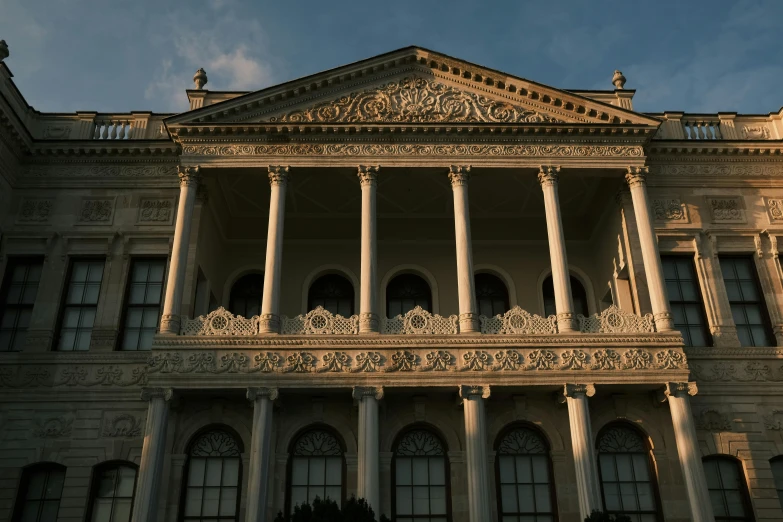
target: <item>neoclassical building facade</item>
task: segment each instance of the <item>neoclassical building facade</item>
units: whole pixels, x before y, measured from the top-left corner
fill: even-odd
[[[624,75],[615,71],[611,90],[561,90],[414,46],[254,92],[210,91],[204,70],[197,71],[187,113],[42,113],[29,106],[11,78],[7,46],[1,43],[0,59],[0,521],[268,522],[319,495],[343,502],[354,496],[365,498],[377,513],[399,522],[579,522],[594,509],[627,514],[634,522],[783,521],[783,279],[777,239],[783,235],[783,112],[762,115],[635,112]]]

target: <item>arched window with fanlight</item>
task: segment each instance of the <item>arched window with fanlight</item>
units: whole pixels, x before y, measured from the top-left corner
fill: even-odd
[[[392,473],[392,480],[394,484],[392,504],[392,520],[403,522],[425,521],[430,522],[451,522],[450,494],[447,449],[441,438],[425,427],[417,427],[407,431],[401,435],[394,446]]]
[[[585,289],[580,280],[571,275],[569,281],[570,281],[571,291],[575,315],[580,314],[586,317],[589,315],[589,310],[587,296]],[[552,276],[550,275],[543,281],[542,290],[544,305],[544,312],[545,316],[556,315],[556,311],[555,296]]]
[[[480,273],[475,275],[475,289],[477,305],[479,315],[490,317],[504,313],[509,310],[509,299],[508,290],[504,282],[498,277],[492,274],[486,273]]]
[[[392,318],[398,315],[403,315],[418,306],[432,313],[432,294],[429,284],[420,276],[413,274],[400,274],[393,278],[388,284],[386,290],[386,303],[387,317]]]
[[[88,522],[129,522],[131,515],[135,493],[137,470],[137,465],[128,462],[114,461],[101,464],[94,468],[91,489],[89,509],[87,518]]]
[[[333,314],[338,314],[348,318],[354,314],[354,289],[352,284],[349,280],[342,276],[337,274],[328,274],[320,277],[312,283],[308,292],[308,310],[313,310],[320,306]]]
[[[505,522],[554,522],[557,518],[555,495],[548,442],[538,430],[524,425],[517,425],[505,430],[498,438],[496,444],[496,480],[498,492],[498,503],[499,519]]]
[[[229,311],[235,315],[250,318],[261,313],[262,300],[263,296],[264,278],[263,274],[253,273],[245,275],[236,281],[232,287],[230,295],[229,307]]]
[[[24,468],[19,486],[13,515],[12,522],[49,522],[57,519],[62,494],[66,471],[66,467],[55,463],[39,463]]]
[[[287,510],[290,514],[296,505],[311,504],[317,496],[321,499],[329,498],[341,505],[344,498],[345,472],[344,447],[337,435],[327,426],[313,426],[300,433],[294,440],[290,449],[288,476],[288,501],[286,505]]]
[[[624,515],[630,518],[632,522],[657,522],[661,520],[656,481],[652,471],[651,452],[647,440],[636,428],[625,424],[620,423],[607,425],[599,434],[597,441],[600,479],[604,504],[606,512],[615,515]]]
[[[186,522],[238,522],[241,480],[241,454],[243,450],[239,437],[226,427],[218,426],[203,431],[192,440],[189,446],[184,475],[186,483],[183,491],[180,521]]]
[[[740,461],[728,455],[715,455],[702,458],[709,493],[716,522],[754,522],[754,516],[747,485]]]

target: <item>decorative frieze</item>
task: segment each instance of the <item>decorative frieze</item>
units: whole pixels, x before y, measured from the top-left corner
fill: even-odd
[[[662,198],[658,199],[652,199],[652,210],[656,221],[664,222],[675,221],[687,222],[688,220],[686,210],[686,205],[683,204],[679,198]]]
[[[27,168],[26,175],[33,178],[60,178],[67,179],[90,178],[101,178],[109,180],[116,178],[168,178],[173,180],[177,172],[176,163],[162,165],[58,165],[54,164],[48,165],[34,165]]]
[[[710,212],[711,221],[714,223],[745,223],[744,209],[739,197],[715,197],[711,196],[706,198],[707,207]]]
[[[139,210],[137,220],[137,224],[144,225],[172,225],[175,212],[175,198],[141,198],[139,204]]]
[[[117,414],[107,415],[104,419],[102,432],[102,436],[114,438],[132,438],[139,437],[143,434],[144,423],[142,415],[126,413]]]
[[[711,363],[690,364],[691,372],[696,380],[707,382],[740,382],[744,383],[757,382],[783,382],[783,365],[760,361],[736,362],[719,361]]]
[[[692,176],[714,176],[723,178],[742,177],[760,177],[783,176],[783,164],[759,163],[746,162],[744,163],[709,163],[701,164],[697,163],[687,164],[654,164],[650,166],[650,172],[656,176],[668,176],[680,178]]]
[[[43,224],[49,222],[53,205],[53,199],[45,198],[26,198],[22,201],[17,218],[17,223],[22,224]]]
[[[88,225],[111,225],[113,221],[115,202],[115,198],[87,197],[82,199],[79,212],[77,216],[77,224]]]

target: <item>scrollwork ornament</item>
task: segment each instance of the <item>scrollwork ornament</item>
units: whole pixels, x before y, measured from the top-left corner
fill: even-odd
[[[377,179],[380,166],[376,165],[375,166],[369,165],[359,165],[357,175],[359,178],[361,186],[366,186],[373,185],[377,184]]]
[[[631,349],[626,351],[624,355],[625,361],[624,367],[627,369],[639,370],[648,369],[651,361],[651,356],[649,352],[641,349]]]
[[[409,351],[405,350],[395,352],[391,357],[392,364],[386,368],[386,372],[401,371],[414,371],[418,365],[417,356]]]
[[[345,352],[335,351],[323,355],[323,365],[316,370],[318,373],[331,372],[342,372],[350,370],[351,362],[351,358]]]
[[[288,182],[290,166],[274,166],[270,165],[268,168],[268,174],[271,185],[284,185]]]
[[[490,397],[491,390],[489,385],[461,385],[458,387],[459,391],[459,395],[463,400],[476,398],[487,399]]]
[[[356,361],[356,367],[350,370],[355,373],[362,372],[376,372],[380,370],[380,366],[383,361],[383,356],[378,352],[363,352],[356,355],[355,359]]]
[[[426,354],[425,358],[427,363],[418,368],[419,371],[447,371],[452,364],[453,356],[448,351],[440,350],[432,351]]]
[[[220,359],[221,361],[221,365],[220,372],[237,373],[248,367],[249,359],[246,354],[236,353],[229,353],[231,354],[222,355]]]
[[[647,176],[649,173],[649,167],[629,167],[627,168],[627,172],[625,176],[626,181],[631,188],[645,184]]]
[[[492,370],[509,370],[514,371],[519,370],[523,362],[523,357],[517,350],[500,350],[495,355],[496,363]]]
[[[556,357],[555,353],[549,350],[534,350],[529,354],[528,358],[530,362],[529,369],[532,370],[553,370],[555,365]]]
[[[467,186],[470,179],[470,175],[471,165],[451,165],[449,168],[449,172],[448,176],[452,186]]]
[[[132,438],[139,437],[142,433],[143,422],[141,418],[130,414],[125,413],[116,415],[109,419],[107,418],[103,428],[102,435],[105,437],[111,437]]]
[[[279,368],[282,358],[279,354],[272,352],[263,352],[254,356],[254,360],[256,364],[253,370],[265,373],[275,372]]]
[[[200,166],[178,166],[178,175],[180,182],[180,186],[197,187],[200,180]]]
[[[540,166],[539,169],[538,179],[540,184],[544,187],[551,186],[556,186],[558,182],[560,167],[558,166]]]
[[[686,356],[682,353],[669,349],[657,353],[656,357],[658,364],[661,369],[679,369],[687,366],[687,361]]]
[[[597,370],[616,370],[620,368],[621,363],[621,359],[618,353],[611,349],[601,349],[594,352],[592,356],[593,363],[592,365],[592,369]]]
[[[461,371],[484,371],[489,369],[492,365],[492,357],[488,352],[477,350],[479,351],[469,351],[463,354],[462,358],[463,360],[463,365],[458,369]]]
[[[311,353],[301,351],[303,352],[296,352],[290,355],[286,358],[288,366],[284,369],[286,373],[292,372],[301,373],[305,373],[310,372],[315,365],[317,360]]]
[[[587,354],[583,351],[579,350],[565,350],[560,356],[562,369],[578,370],[582,370],[586,369],[585,365],[587,364],[588,358]]]

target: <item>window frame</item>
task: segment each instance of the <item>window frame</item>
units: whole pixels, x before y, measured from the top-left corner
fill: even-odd
[[[733,456],[725,454],[713,454],[702,457],[702,467],[705,462],[712,461],[720,462],[721,461],[731,462],[736,467],[740,484],[739,488],[739,492],[743,505],[748,516],[741,519],[730,516],[726,517],[714,515],[717,522],[740,520],[747,522],[755,522],[756,518],[749,490],[748,480],[743,463],[741,460]],[[728,491],[721,488],[720,492]],[[715,490],[710,490],[708,485],[708,492]],[[721,475],[721,485],[723,483]]]
[[[314,310],[317,306],[321,306],[325,309],[327,308],[320,305],[313,306],[315,298],[312,294],[314,289],[318,283],[327,278],[335,279],[340,279],[345,285],[345,289],[350,288],[351,292],[349,297],[343,298],[348,302],[349,312],[347,315],[339,314],[345,317],[350,317],[356,313],[355,305],[356,297],[356,290],[352,281],[344,274],[337,272],[330,272],[322,274],[314,279],[310,284],[307,293],[307,312]],[[319,298],[319,300],[324,300],[323,298]],[[339,312],[339,304],[338,306],[338,314]]]
[[[627,421],[612,421],[603,426],[596,437],[595,441],[596,461],[598,472],[599,484],[602,500],[602,506],[607,513],[614,515],[618,514],[623,514],[623,512],[608,511],[606,507],[606,502],[603,485],[604,480],[601,469],[599,445],[602,436],[607,431],[614,428],[624,428],[634,432],[641,438],[645,447],[645,452],[653,498],[655,505],[655,511],[654,515],[657,522],[663,522],[663,505],[660,493],[659,482],[659,478],[653,455],[653,448],[648,434],[635,424]],[[642,515],[651,513],[638,513]],[[615,455],[619,453],[610,453]]]
[[[67,477],[67,467],[56,462],[44,461],[25,466],[22,470],[16,490],[17,490],[16,496],[14,500],[14,505],[11,518],[11,522],[20,522],[27,499],[26,498],[30,480],[32,474],[42,471],[47,473],[46,481],[44,483],[44,491],[49,479],[49,474],[54,470],[63,472],[63,490],[65,487],[65,481]],[[41,512],[41,508],[39,507],[37,518],[37,522],[48,522],[40,520]],[[58,517],[62,496],[62,489],[58,501]]]
[[[347,486],[346,482],[347,476],[346,447],[344,440],[337,430],[330,425],[323,423],[314,423],[306,426],[298,431],[291,439],[288,446],[288,456],[286,466],[284,505],[283,513],[286,519],[292,515],[294,506],[291,505],[292,497],[292,479],[294,452],[294,447],[301,437],[312,431],[325,431],[334,437],[340,446],[341,454],[341,497],[338,504],[341,508],[345,505],[347,494]]]
[[[502,315],[510,310],[510,293],[505,280],[492,272],[478,272],[474,274],[474,286],[476,294],[476,306],[478,314],[481,315],[481,310],[480,299],[478,294],[479,284],[479,278],[491,278],[495,280],[504,291],[505,295],[503,306],[504,310],[498,314],[494,313],[488,316],[486,317],[493,317],[496,315]],[[494,306],[492,306],[494,312]]]
[[[100,285],[98,291],[98,297],[95,305],[87,305],[81,304],[72,306],[84,307],[89,306],[95,308],[97,318],[97,311],[100,307],[102,293],[104,288],[103,284],[106,276],[107,257],[101,255],[69,256],[65,280],[61,289],[61,293],[57,324],[52,347],[52,351],[63,352],[88,352],[91,347],[88,346],[87,350],[59,350],[60,342],[62,334],[63,324],[66,309],[68,306],[67,301],[74,265],[80,262],[89,262],[102,261],[103,265]],[[95,324],[91,328],[91,344],[92,342],[92,333]]]
[[[444,472],[445,482],[446,514],[445,516],[446,522],[453,522],[452,507],[452,496],[450,463],[448,446],[445,438],[438,429],[431,425],[426,423],[416,423],[407,426],[397,434],[391,447],[392,456],[391,463],[391,520],[395,521],[399,518],[421,519],[432,518],[439,518],[441,515],[432,516],[431,514],[423,515],[398,516],[396,512],[397,508],[397,472],[396,468],[397,452],[397,448],[401,440],[406,437],[409,433],[416,431],[427,431],[439,440],[443,447]]]
[[[139,466],[132,462],[121,460],[109,460],[93,466],[88,499],[88,503],[85,520],[88,522],[92,522],[94,508],[97,495],[100,478],[100,472],[108,469],[124,467],[132,468],[135,472],[133,491],[131,497],[130,514],[132,515],[135,502],[135,495],[137,490],[138,480]],[[112,510],[110,520],[114,510],[114,501],[116,498],[116,483],[112,498]],[[109,497],[100,497],[104,499]]]
[[[118,331],[118,335],[115,346],[115,351],[132,352],[150,351],[147,349],[139,348],[138,346],[140,339],[137,339],[137,348],[133,350],[127,350],[123,348],[123,342],[127,321],[128,312],[130,308],[138,308],[143,309],[152,307],[152,305],[141,305],[129,303],[131,291],[131,287],[133,283],[132,276],[135,263],[139,261],[162,261],[163,265],[163,275],[161,293],[160,299],[158,305],[158,318],[156,326],[156,333],[159,332],[163,309],[165,302],[167,279],[169,262],[166,256],[145,255],[143,256],[132,256],[127,266],[126,274],[126,281],[120,323]]]
[[[574,308],[574,318],[580,314],[585,317],[589,317],[591,308],[587,289],[583,281],[573,272],[569,272],[569,278],[571,298]],[[547,317],[550,315],[557,315],[554,288],[553,274],[551,272],[541,281],[540,291],[542,310],[542,317]],[[549,281],[552,285],[552,302],[555,307],[555,311],[551,314],[547,314],[547,295],[544,290]],[[581,290],[581,294],[584,298],[584,305],[583,310],[576,310],[576,302],[574,299],[575,294],[574,289],[574,283],[578,284]]]
[[[661,253],[660,255],[662,266],[667,258],[677,260],[683,259],[688,261],[692,271],[694,283],[698,292],[698,301],[677,301],[673,300],[671,295],[668,295],[670,309],[674,303],[681,304],[695,304],[699,305],[700,316],[703,322],[703,334],[708,343],[706,347],[712,347],[714,342],[706,312],[706,306],[703,296],[704,296],[702,282],[697,269],[695,261],[691,255],[672,253]],[[664,273],[664,287],[668,281]],[[679,276],[679,270],[677,281],[678,287],[681,280]]]
[[[504,455],[514,456],[527,454],[504,454],[498,453],[499,447],[503,439],[511,433],[519,429],[523,429],[532,431],[538,435],[543,442],[546,450],[546,457],[549,476],[549,483],[550,501],[552,510],[549,515],[542,514],[539,516],[551,516],[553,522],[558,522],[559,518],[559,514],[554,476],[554,472],[550,442],[544,431],[534,424],[522,421],[516,421],[507,425],[498,433],[493,446],[495,452],[494,465],[497,508],[498,520],[502,520],[504,516],[517,517],[518,519],[524,517],[536,517],[540,514],[513,514],[505,515],[502,503],[502,493],[500,471],[500,457]]]
[[[385,314],[387,319],[393,319],[397,314],[390,316],[390,303],[391,299],[389,289],[395,281],[402,277],[416,277],[422,282],[428,291],[427,302],[428,306],[423,308],[434,315],[434,305],[432,288],[427,278],[418,273],[410,272],[402,272],[396,274],[388,280],[384,289],[385,297]],[[414,304],[414,308],[417,306],[422,306],[419,304]],[[400,315],[405,315],[404,313]]]
[[[12,307],[16,310],[29,307],[31,316],[38,298],[45,260],[45,256],[25,255],[15,256],[9,256],[3,268],[3,279],[0,285],[0,320],[1,322],[8,308]],[[19,265],[23,265],[27,266],[29,272],[29,265],[41,263],[41,276],[39,279],[35,298],[32,305],[20,304],[10,304],[5,301],[7,297],[12,283],[12,275],[11,271]],[[15,324],[12,330],[13,331],[9,348],[13,346],[13,342],[17,336],[18,326]],[[23,350],[0,350],[0,353],[9,352],[17,353]],[[27,283],[27,273],[24,282]],[[29,328],[29,327],[25,329],[25,334]]]
[[[239,317],[245,317],[249,319],[254,316],[247,317],[244,315],[233,309],[233,293],[239,282],[250,276],[258,276],[261,280],[261,293],[259,301],[259,306],[258,315],[262,314],[265,276],[264,271],[251,271],[246,273],[245,273],[235,279],[229,288],[228,295],[228,303],[227,307],[230,313]],[[242,312],[246,312],[247,308],[247,303],[245,303],[245,310]]]
[[[759,301],[732,301],[728,296],[728,290],[726,289],[726,293],[730,307],[735,304],[744,306],[750,304],[758,304],[762,318],[762,324],[766,338],[766,344],[762,346],[754,345],[742,345],[743,348],[764,347],[775,347],[777,344],[771,324],[771,319],[764,292],[760,279],[758,266],[756,264],[753,254],[718,254],[718,265],[722,259],[735,260],[742,260],[748,262],[751,268],[752,279],[759,297]],[[726,287],[726,275],[721,264],[722,284]],[[736,328],[736,321],[734,321],[733,312],[731,312],[733,321]]]

